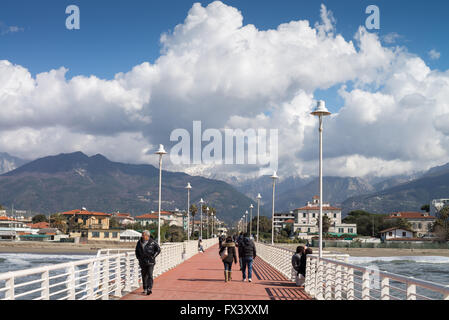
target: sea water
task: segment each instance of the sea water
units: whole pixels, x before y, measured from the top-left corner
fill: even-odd
[[[58,264],[80,260],[84,260],[93,258],[97,255],[87,254],[60,254],[26,253],[0,253],[0,274],[13,271],[24,270],[44,266]],[[16,284],[38,279],[41,275],[29,275],[31,276],[16,278]],[[39,284],[35,284],[25,287],[15,289],[15,294],[18,295],[26,290],[30,291],[35,288],[38,288]],[[21,300],[23,299],[27,300],[37,298],[41,293],[31,294],[17,299]],[[66,271],[64,270],[51,271],[50,277],[51,276],[64,273]],[[54,283],[57,281],[62,281],[67,277],[63,276],[58,279],[50,280],[50,284]],[[5,281],[0,281],[0,289],[5,286]],[[57,299],[63,296],[62,294],[60,295],[55,295],[53,298]],[[53,288],[54,290],[63,289],[63,286]],[[0,292],[0,299],[4,297],[4,292]],[[80,272],[79,276],[83,275],[87,272]],[[80,291],[83,287],[85,286],[80,286]]]
[[[408,277],[413,277],[417,279],[424,280],[443,285],[449,285],[449,257],[435,256],[395,256],[393,257],[349,257],[348,263],[362,266],[392,273]],[[433,293],[429,291],[418,288],[417,293],[421,293],[428,297],[435,299],[441,299],[441,295]],[[406,289],[404,285],[395,282],[394,285],[402,289]],[[398,292],[390,291],[394,296],[399,296]]]

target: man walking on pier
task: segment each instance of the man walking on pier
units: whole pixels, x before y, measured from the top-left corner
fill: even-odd
[[[142,238],[138,242],[136,246],[135,253],[140,265],[143,284],[143,293],[146,293],[148,295],[152,294],[153,280],[153,273],[155,262],[155,258],[161,251],[160,247],[156,241],[150,236],[150,231],[146,230],[142,233]]]
[[[246,281],[246,268],[248,268],[248,281],[252,283],[252,272],[253,262],[256,257],[256,248],[254,242],[250,238],[248,233],[245,233],[243,239],[240,243],[239,248],[239,258],[242,258],[242,281]]]

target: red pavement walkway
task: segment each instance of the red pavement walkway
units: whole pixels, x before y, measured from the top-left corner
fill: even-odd
[[[168,271],[155,279],[152,294],[148,296],[144,295],[141,288],[124,296],[121,300],[309,300],[310,298],[304,291],[296,286],[268,264],[259,258],[256,258],[253,267],[253,278],[251,283],[242,281],[242,275],[238,264],[233,264],[232,282],[224,283],[223,265],[218,254],[218,244],[201,253],[196,255],[173,269]]]

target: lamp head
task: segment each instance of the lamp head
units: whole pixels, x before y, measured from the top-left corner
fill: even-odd
[[[154,154],[163,155],[167,153],[165,150],[163,145],[161,144],[160,143],[159,150]]]
[[[250,204],[250,208],[249,206],[250,209],[254,208],[253,204]]]
[[[192,188],[191,184],[189,182],[185,188],[190,189]]]
[[[325,101],[321,100],[319,100],[315,109],[311,114],[317,116],[327,116],[331,115],[331,112],[329,112],[325,105]]]
[[[248,213],[247,209],[245,212],[245,215],[249,214]]]
[[[201,203],[204,203],[203,199],[201,198],[199,202],[199,203],[203,204]]]
[[[274,171],[273,175],[270,177],[274,180],[275,180],[279,178],[277,175],[276,171]]]
[[[261,199],[262,198],[260,194],[261,193],[258,193],[257,198],[257,199]]]

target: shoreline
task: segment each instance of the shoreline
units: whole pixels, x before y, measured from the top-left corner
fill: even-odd
[[[129,249],[134,250],[135,246],[135,242],[117,243],[105,243],[105,242],[81,244],[65,243],[47,243],[29,241],[25,242],[0,242],[0,253],[16,253],[69,254],[96,254],[99,249]],[[348,254],[354,257],[372,257],[415,256],[436,256],[449,257],[449,249],[409,249],[387,248],[347,248],[327,247],[325,250],[343,254]],[[285,244],[281,246],[294,251],[297,245]],[[312,247],[315,252],[317,248]]]
[[[0,253],[21,253],[64,254],[96,254],[99,249],[134,249],[136,244],[132,242],[115,244],[101,243],[74,244],[72,243],[47,243],[28,241],[26,242],[0,242]]]
[[[326,247],[322,250],[343,254],[348,254],[352,257],[391,257],[414,256],[434,256],[449,257],[449,249],[414,249],[392,248],[352,248],[330,247]],[[290,250],[295,250],[299,244],[284,244],[280,246]],[[314,247],[310,247],[314,252],[318,252],[318,248]]]

